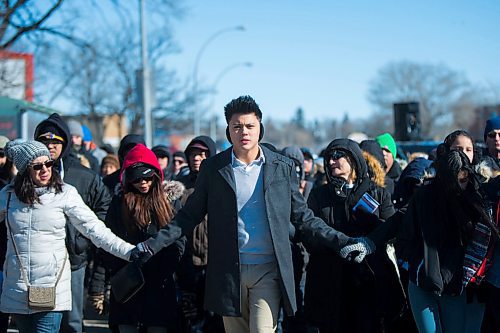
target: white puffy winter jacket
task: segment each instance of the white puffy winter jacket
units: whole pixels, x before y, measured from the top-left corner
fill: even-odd
[[[54,286],[59,272],[63,266],[65,256],[66,262],[63,273],[56,289],[56,308],[52,311],[62,311],[71,310],[71,298],[70,265],[65,244],[65,223],[71,223],[97,246],[118,257],[128,260],[130,253],[134,246],[122,240],[112,233],[83,202],[76,189],[72,185],[64,184],[62,193],[57,194],[52,190],[40,195],[41,204],[28,205],[19,201],[16,196],[12,185],[5,186],[0,193],[0,221],[4,220],[9,191],[11,196],[8,212],[8,227],[12,231],[19,253],[23,268],[26,270],[29,283],[34,286]],[[29,314],[35,312],[27,307],[27,286],[23,278],[10,235],[7,231],[8,242],[5,262],[3,269],[4,278],[0,300],[0,311],[6,313]]]

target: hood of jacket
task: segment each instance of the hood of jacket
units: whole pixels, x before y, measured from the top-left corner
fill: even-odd
[[[344,138],[334,140],[325,148],[324,158],[325,172],[327,176],[327,180],[336,195],[346,197],[346,213],[358,202],[365,192],[367,192],[373,184],[368,175],[368,168],[361,149],[356,141]],[[356,179],[351,190],[347,192],[345,179],[332,176],[330,170],[328,161],[333,150],[341,150],[346,152],[351,157],[356,174]]]
[[[334,178],[331,174],[328,161],[330,157],[332,151],[337,150],[341,150],[347,152],[352,159],[354,164],[353,168],[354,167],[357,177],[355,184],[360,184],[363,180],[368,178],[368,168],[361,149],[358,144],[354,141],[349,139],[341,138],[343,139],[336,139],[331,142],[330,143],[325,150],[324,159],[325,170],[327,177],[328,182],[330,183],[334,182]]]
[[[40,135],[44,133],[45,128],[50,127],[55,127],[60,130],[60,133],[64,139],[63,148],[59,159],[62,159],[69,155],[71,148],[70,142],[71,138],[69,129],[66,123],[62,117],[58,113],[53,113],[46,119],[38,124],[35,130],[34,135],[34,139],[37,140]]]
[[[164,180],[163,173],[158,162],[155,154],[149,149],[145,145],[138,143],[131,149],[125,157],[123,163],[120,173],[120,181],[123,187],[125,184],[125,173],[126,169],[136,164],[141,163],[153,167],[160,178],[161,182]]]
[[[285,156],[293,160],[294,161],[296,170],[299,177],[299,180],[303,180],[305,176],[303,169],[304,157],[304,156],[300,148],[296,146],[290,146],[284,148],[281,153]]]
[[[139,143],[145,145],[145,141],[141,135],[133,134],[129,134],[122,138],[120,142],[120,144],[118,152],[118,157],[121,165],[123,165],[124,158],[134,145],[139,144]]]
[[[190,152],[194,147],[197,143],[207,147],[208,151],[207,158],[211,157],[216,155],[216,145],[215,143],[210,137],[201,135],[203,136],[198,136],[192,139],[190,143],[187,146],[184,152],[186,156],[187,162],[189,166],[190,170],[192,170],[191,168],[189,154]]]

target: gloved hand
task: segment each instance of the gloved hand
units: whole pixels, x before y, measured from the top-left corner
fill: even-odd
[[[357,263],[361,263],[365,257],[365,256],[370,254],[374,252],[376,248],[375,244],[368,238],[364,237],[354,238],[354,243],[345,246],[341,249],[339,253],[342,258],[349,260],[353,260]]]
[[[144,242],[136,244],[136,248],[132,249],[132,250],[130,254],[129,261],[131,261],[135,262],[140,266],[144,265],[154,254],[154,253]]]
[[[96,294],[94,295],[89,295],[89,298],[92,305],[99,315],[103,315],[105,311],[105,298],[104,294]]]

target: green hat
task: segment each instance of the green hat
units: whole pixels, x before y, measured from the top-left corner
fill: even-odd
[[[382,149],[386,149],[390,151],[395,159],[396,157],[397,152],[396,143],[393,137],[388,133],[384,133],[376,137],[374,140],[378,142]]]

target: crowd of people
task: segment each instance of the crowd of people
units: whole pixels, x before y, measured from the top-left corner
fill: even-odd
[[[433,152],[400,165],[395,139],[388,133],[358,143],[347,138],[333,138],[316,159],[309,148],[291,146],[280,149],[264,141],[263,114],[252,96],[241,96],[225,105],[226,135],[231,147],[218,153],[214,140],[207,136],[196,136],[181,153],[163,145],[148,148],[140,135],[130,134],[122,139],[116,153],[110,146],[97,147],[88,128],[75,120],[66,120],[55,113],[37,125],[32,141],[0,137],[0,257],[3,263],[0,309],[0,332],[6,332],[10,322],[23,332],[84,332],[85,304],[89,303],[101,316],[106,314],[111,332],[186,333],[252,333],[421,332],[485,333],[500,332],[500,238],[499,226],[500,154],[500,117],[492,117],[485,125],[483,150],[464,129],[451,132]],[[122,281],[117,278],[125,270],[138,273]],[[120,294],[134,282],[125,298]]]

